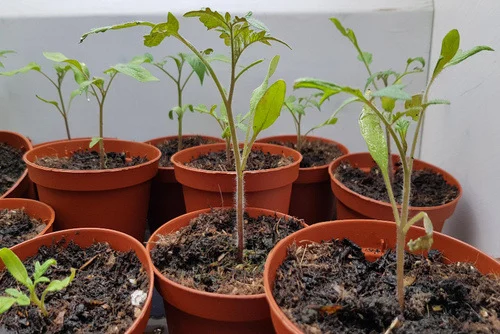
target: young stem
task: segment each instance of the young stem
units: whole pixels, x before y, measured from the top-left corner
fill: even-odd
[[[179,79],[177,82],[178,102],[178,106],[181,110],[179,115],[178,116],[178,144],[177,151],[181,151],[183,146],[182,139],[182,122],[183,118],[182,109],[182,88],[180,84],[181,74],[181,69],[179,69]]]
[[[31,288],[33,289],[29,289],[30,291],[30,299],[41,311],[44,316],[47,316],[48,314],[48,313],[43,303],[43,300],[41,301],[36,294],[35,287]]]
[[[394,182],[393,163],[392,157],[391,146],[391,139],[389,130],[388,130],[386,126],[386,143],[388,151],[388,170],[387,170],[390,182],[392,185]]]
[[[302,146],[302,139],[303,139],[301,135],[301,114],[299,114],[298,117],[296,129],[297,129],[297,142],[296,148],[300,153]]]
[[[105,150],[104,146],[103,127],[103,111],[104,101],[101,101],[103,102],[99,104],[99,138],[100,136],[99,145],[99,153],[100,169],[105,169]]]
[[[61,84],[63,77],[61,77],[60,81],[59,79],[59,84],[57,87],[57,89],[61,106],[61,113],[63,117],[65,125],[66,132],[68,140],[71,140],[71,136],[68,122],[67,113],[64,101],[62,94]]]

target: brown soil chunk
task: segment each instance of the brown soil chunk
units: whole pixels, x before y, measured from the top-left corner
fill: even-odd
[[[37,159],[35,163],[41,166],[50,168],[70,170],[100,170],[100,162],[98,151],[81,150],[80,151],[76,151],[69,157],[45,157]],[[148,161],[147,157],[129,157],[123,152],[106,152],[106,169],[110,169],[128,167],[139,165]]]
[[[5,143],[0,143],[0,196],[9,190],[12,186],[19,178],[24,172],[26,168],[24,161],[22,160],[23,152],[19,149],[10,146]]]
[[[6,247],[9,248],[24,241],[31,239],[38,235],[46,226],[41,220],[31,217],[22,209],[4,209],[0,211],[0,248]]]
[[[138,289],[147,294],[149,281],[146,273],[134,252],[119,252],[111,249],[107,243],[96,243],[84,250],[72,242],[65,247],[63,241],[50,247],[42,246],[37,255],[24,261],[30,276],[33,272],[35,260],[41,263],[53,257],[57,261],[57,265],[49,268],[45,275],[50,279],[62,279],[68,276],[71,268],[78,269],[75,278],[67,288],[61,291],[48,294],[46,298],[46,306],[49,313],[49,317],[44,317],[36,306],[15,306],[0,316],[0,332],[31,333],[124,333],[130,326],[144,305],[137,307],[131,305],[131,294]],[[26,293],[26,289],[15,281],[8,272],[4,271],[0,273],[0,289],[2,293],[6,288],[17,287]],[[40,294],[47,284],[41,283],[38,290]]]
[[[161,150],[162,155],[160,159],[159,166],[162,167],[169,167],[174,166],[170,160],[171,156],[177,153],[178,143],[177,137],[176,139],[168,140],[162,143],[157,145],[157,148]],[[199,136],[192,137],[182,138],[182,143],[183,149],[194,147],[206,144],[212,144],[213,141],[205,139]]]
[[[247,171],[262,170],[276,168],[286,166],[292,164],[294,161],[292,157],[285,157],[287,156],[273,154],[259,150],[252,150],[248,156],[246,169]],[[192,160],[185,165],[187,166],[203,170],[220,171],[235,171],[234,160],[231,155],[231,165],[227,164],[225,151],[221,151],[217,152],[211,152],[207,154],[201,155],[197,158]]]
[[[203,214],[191,221],[190,225],[172,234],[164,235],[151,253],[154,264],[166,277],[185,286],[203,291],[236,295],[247,295],[263,293],[263,269],[268,254],[277,242],[288,235],[302,228],[300,221],[296,219],[285,219],[274,216],[260,216],[256,218],[250,218],[245,213],[245,241],[244,260],[241,264],[236,261],[237,252],[236,237],[236,210],[214,209],[209,213]]]
[[[442,205],[452,201],[459,195],[458,188],[449,184],[444,180],[443,176],[429,169],[422,170],[414,170],[411,177],[412,183],[410,198],[410,205],[416,207],[425,207]],[[378,167],[373,167],[369,173],[367,173],[360,169],[352,166],[347,162],[340,165],[336,170],[335,177],[347,187],[357,193],[380,201],[389,202],[389,199],[383,178]],[[403,190],[403,170],[398,164],[395,169],[393,188],[395,198],[398,203],[402,200]]]
[[[368,262],[360,248],[348,240],[344,239],[301,247],[293,246],[289,249],[287,258],[278,270],[273,295],[281,309],[306,333],[384,333],[396,317],[400,316],[401,326],[390,333],[446,333],[450,334],[463,333],[500,333],[500,281],[498,277],[481,275],[471,264],[460,263],[447,265],[441,262],[442,256],[438,251],[431,251],[428,258],[407,254],[405,260],[405,280],[407,284],[405,295],[405,309],[402,317],[396,298],[395,291],[396,279],[395,275],[396,265],[394,252],[389,251],[374,263]]]
[[[300,153],[302,154],[303,158],[300,164],[300,168],[305,168],[328,165],[331,162],[343,154],[337,145],[330,143],[325,142],[318,140],[312,141],[304,141],[301,148]],[[296,150],[296,144],[291,142],[273,141],[269,144],[274,144],[288,147]]]

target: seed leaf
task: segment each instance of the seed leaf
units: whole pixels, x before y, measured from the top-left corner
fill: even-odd
[[[34,285],[29,277],[26,269],[21,261],[14,252],[13,252],[8,248],[2,248],[0,251],[0,258],[11,275],[20,283],[28,288],[30,288]]]
[[[70,276],[69,276],[62,280],[55,280],[51,281],[45,290],[45,291],[50,292],[54,292],[59,291],[67,287],[71,282],[74,278],[76,274],[76,270],[73,268],[70,269],[71,273]]]

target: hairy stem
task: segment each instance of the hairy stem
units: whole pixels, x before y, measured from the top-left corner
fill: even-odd
[[[179,69],[179,79],[177,82],[178,102],[178,106],[181,110],[179,115],[178,116],[178,144],[177,151],[181,151],[183,147],[182,138],[182,122],[183,118],[182,109],[182,89],[180,85],[181,73],[181,69]]]
[[[103,108],[104,106],[102,102],[100,105],[99,103],[99,138],[100,136],[99,145],[99,153],[100,169],[105,169],[105,155],[103,127]]]
[[[390,133],[387,127],[386,128],[386,143],[388,151],[388,166],[387,170],[390,182],[392,185],[394,182],[393,163],[392,157],[391,146],[391,140]]]
[[[68,140],[71,140],[71,136],[69,127],[67,113],[64,101],[62,94],[61,83],[63,79],[63,77],[61,77],[59,81],[59,85],[57,87],[58,94],[61,106],[61,111],[65,125],[66,132]]]

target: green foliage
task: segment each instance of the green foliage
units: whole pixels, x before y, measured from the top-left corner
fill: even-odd
[[[27,271],[24,265],[14,252],[7,248],[2,248],[0,251],[0,258],[13,278],[28,289],[29,297],[17,289],[9,288],[4,291],[7,296],[0,296],[0,314],[9,310],[12,306],[16,304],[20,306],[27,306],[32,303],[38,306],[41,312],[46,316],[48,315],[45,305],[45,298],[48,293],[60,291],[66,288],[74,278],[76,274],[76,270],[71,267],[69,276],[62,280],[51,280],[44,275],[51,266],[57,265],[56,260],[50,259],[41,264],[37,261],[35,265],[33,276],[33,281],[29,276]],[[38,298],[36,290],[39,283],[48,283],[40,298]]]
[[[11,50],[0,50],[0,58],[6,58],[5,55],[11,53],[15,53],[15,51]],[[1,61],[0,64],[0,68],[4,68],[4,65]]]
[[[367,144],[368,150],[370,154],[379,167],[382,173],[384,178],[389,178],[388,171],[388,150],[385,132],[380,123],[381,121],[372,109],[368,106],[364,105],[363,110],[359,119],[359,125],[361,133]]]
[[[268,88],[259,100],[255,108],[255,114],[253,120],[253,127],[254,137],[256,138],[260,132],[270,127],[277,119],[280,115],[286,92],[286,83],[282,80],[278,80]]]

